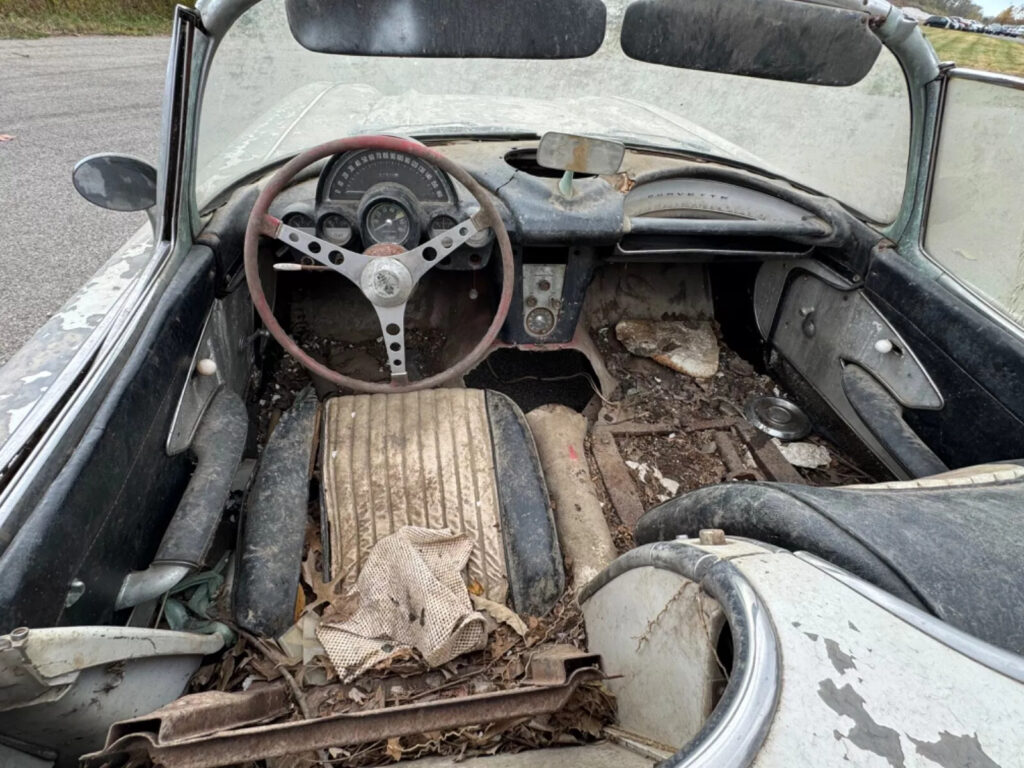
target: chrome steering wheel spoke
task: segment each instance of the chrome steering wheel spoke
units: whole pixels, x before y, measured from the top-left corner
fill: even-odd
[[[344,276],[358,286],[365,267],[372,258],[366,255],[346,249],[281,222],[277,223],[268,220],[268,228],[276,239],[297,250],[322,265]]]
[[[392,306],[382,306],[374,305],[381,326],[383,339],[391,374],[391,381],[395,384],[405,384],[409,382],[406,364],[405,333],[404,321],[406,308],[406,303]]]
[[[474,235],[489,228],[486,216],[479,212],[472,217],[443,232],[430,240],[395,257],[399,261],[408,269],[412,277],[414,284],[432,268],[441,262],[444,258],[467,242]]]

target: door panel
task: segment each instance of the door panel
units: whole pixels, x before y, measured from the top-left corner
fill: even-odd
[[[1024,457],[1024,343],[1004,326],[972,305],[894,250],[880,250],[874,258],[866,283],[871,300],[912,348],[943,397],[944,407],[939,410],[905,409],[904,420],[945,463],[951,467]]]
[[[84,437],[0,559],[0,632],[14,627],[109,623],[117,593],[126,572],[148,566],[193,469],[188,453],[168,457],[165,446],[177,403],[206,317],[213,300],[213,256],[208,248],[196,247],[173,280]],[[64,606],[69,584],[76,577],[85,583],[85,593],[72,606]]]

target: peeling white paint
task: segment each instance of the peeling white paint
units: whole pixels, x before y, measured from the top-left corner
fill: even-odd
[[[55,316],[59,320],[61,330],[68,331],[81,329],[90,330],[94,328],[120,295],[133,281],[138,272],[134,260],[152,250],[153,240],[151,229],[147,226],[137,231],[122,247],[104,269],[93,277]]]
[[[9,420],[8,423],[8,434],[12,434],[17,428],[39,400],[37,399],[19,408],[8,411]]]
[[[785,553],[739,557],[731,561],[749,580],[763,600],[777,633],[783,663],[781,696],[766,741],[752,764],[758,768],[793,768],[848,765],[884,768],[933,768],[939,764],[927,756],[948,732],[947,742],[964,736],[992,762],[970,762],[975,765],[1021,766],[1020,756],[1024,754],[1024,685],[984,667],[918,630],[809,564]],[[967,765],[970,761],[953,759],[940,765]]]
[[[89,282],[77,296],[55,316],[60,320],[61,330],[90,329],[94,328],[127,286],[132,282],[132,270],[128,259],[123,259]]]

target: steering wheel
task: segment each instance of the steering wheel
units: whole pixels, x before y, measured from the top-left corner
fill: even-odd
[[[253,304],[269,332],[289,354],[310,371],[340,386],[366,393],[406,392],[429,388],[466,373],[486,356],[508,314],[514,290],[514,260],[508,234],[499,213],[482,186],[463,168],[437,152],[414,141],[388,136],[359,136],[325,143],[296,156],[274,174],[255,202],[247,226],[244,243],[244,269]],[[481,206],[476,214],[419,246],[408,250],[397,243],[373,244],[364,254],[351,251],[287,225],[267,212],[272,201],[300,171],[324,157],[358,149],[379,149],[406,153],[430,162],[459,181]],[[353,282],[374,307],[380,323],[391,372],[390,383],[371,382],[349,377],[324,365],[303,351],[279,324],[266,299],[258,269],[258,248],[260,235],[276,238]],[[410,382],[406,368],[405,315],[408,298],[424,274],[477,233],[492,228],[500,250],[502,266],[502,288],[498,306],[488,330],[472,350],[448,369],[424,379]]]

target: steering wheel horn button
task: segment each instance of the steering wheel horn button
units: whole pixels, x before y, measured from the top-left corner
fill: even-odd
[[[412,275],[404,264],[391,256],[383,256],[372,259],[364,268],[360,278],[360,286],[367,299],[376,306],[387,307],[394,307],[405,303],[410,295],[414,286]]]

